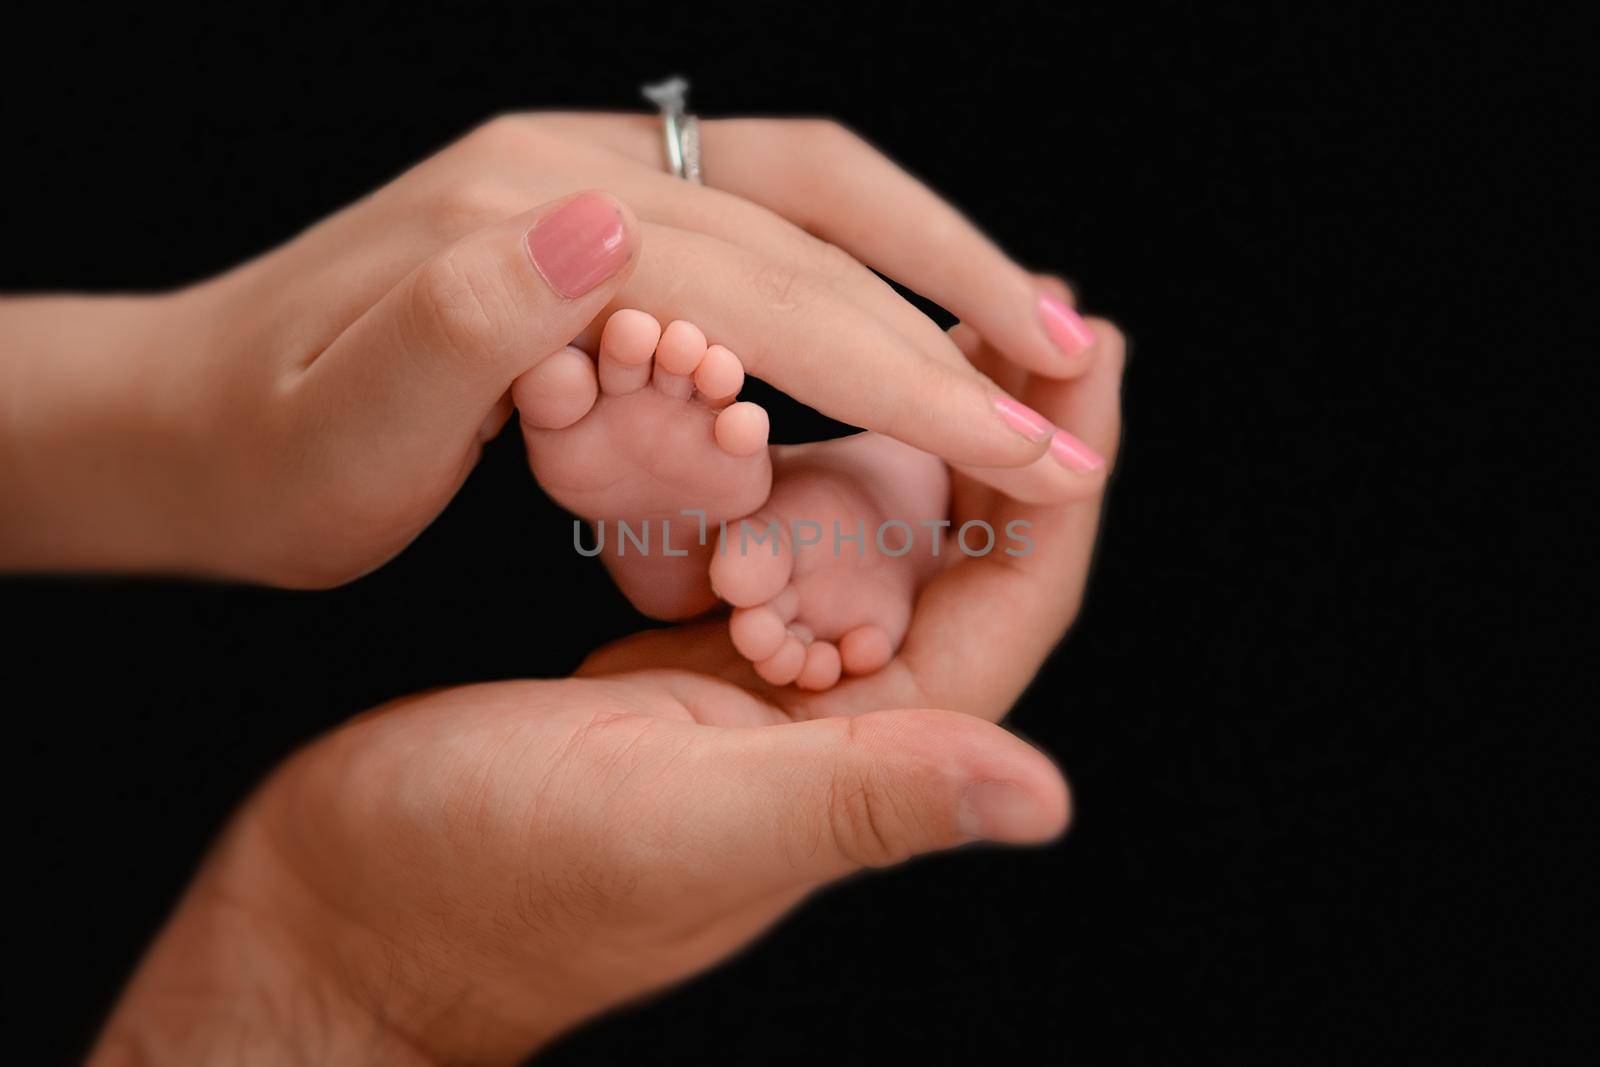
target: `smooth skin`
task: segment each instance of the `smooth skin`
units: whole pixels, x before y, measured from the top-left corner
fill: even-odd
[[[713,589],[733,607],[729,620],[730,639],[766,682],[815,690],[828,689],[844,674],[869,674],[885,666],[907,630],[918,589],[959,551],[943,529],[922,524],[947,520],[949,472],[937,458],[883,435],[868,432],[839,439],[774,449],[774,490],[759,512],[729,527],[708,567]],[[751,542],[751,531],[769,531],[775,550]],[[888,520],[905,525],[883,529]]]
[[[958,346],[867,268],[872,265],[938,301],[996,341],[1012,364],[1066,380],[1084,371],[1088,356],[1041,311],[1039,285],[950,207],[847,131],[829,122],[749,120],[704,123],[709,187],[694,186],[662,172],[653,120],[641,116],[543,115],[498,118],[292,241],[222,276],[175,293],[146,297],[17,299],[0,304],[0,500],[0,569],[157,571],[212,574],[290,587],[332,587],[374,569],[400,551],[445,506],[510,412],[513,386],[575,340],[590,352],[605,311],[639,307],[663,322],[689,318],[741,356],[747,370],[835,418],[881,431],[967,467],[991,485],[1003,474],[1019,497],[1059,499],[1060,475],[1035,461],[1051,455],[1048,428],[1006,406],[1002,387],[972,366]],[[629,251],[609,276],[576,298],[552,289],[527,256],[527,234],[585,187],[615,198]]]
[[[719,522],[749,514],[767,500],[772,483],[767,414],[758,404],[735,401],[745,377],[740,359],[725,346],[710,343],[694,324],[679,320],[664,325],[636,308],[614,312],[604,324],[594,359],[573,346],[562,353],[561,381],[543,380],[534,399],[520,381],[512,394],[519,408],[530,467],[541,488],[566,509],[592,522],[600,558],[632,605],[653,618],[680,619],[702,613],[716,603],[706,574],[711,545],[700,543],[700,522],[713,534]],[[626,550],[619,520],[644,533],[645,549]],[[685,516],[685,508],[699,509],[701,516]]]
[[[138,1064],[336,1062],[512,1064],[582,1019],[701,970],[753,938],[813,889],[848,873],[975,840],[1021,843],[1049,840],[1066,825],[1069,801],[1060,775],[1043,756],[996,725],[1076,615],[1095,538],[1101,494],[1058,505],[1018,504],[965,477],[955,478],[951,520],[1032,521],[1038,550],[1025,558],[968,558],[944,570],[924,591],[901,653],[886,669],[816,695],[765,686],[715,622],[638,635],[595,653],[574,680],[476,686],[411,697],[363,716],[296,755],[245,804],[127,990],[90,1061],[98,1067]],[[1025,376],[969,334],[969,350],[1024,398],[1110,458],[1116,449],[1122,344],[1110,324],[1099,323],[1087,373],[1074,383]]]

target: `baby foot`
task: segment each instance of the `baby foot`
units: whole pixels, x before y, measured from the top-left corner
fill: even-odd
[[[550,357],[517,383],[515,398],[521,414],[531,469],[542,487],[562,506],[595,524],[602,557],[622,591],[641,612],[660,618],[681,618],[704,611],[716,601],[706,575],[713,544],[700,545],[700,521],[682,510],[703,509],[711,531],[722,520],[750,513],[766,499],[771,483],[767,414],[759,405],[733,402],[745,379],[742,364],[728,348],[708,344],[701,330],[686,321],[674,321],[663,330],[652,316],[637,310],[619,310],[603,327],[597,361],[572,346]],[[625,543],[616,523],[625,519],[632,531],[648,530],[649,550]],[[664,553],[669,530],[672,556]]]
[[[735,608],[730,619],[731,641],[768,683],[819,690],[833,686],[843,674],[872,674],[890,661],[907,632],[916,592],[941,566],[943,528],[923,524],[941,521],[947,513],[949,486],[945,466],[935,457],[880,434],[864,433],[846,439],[774,449],[776,472],[771,498],[753,517],[726,526],[718,553],[710,562],[712,587]]]

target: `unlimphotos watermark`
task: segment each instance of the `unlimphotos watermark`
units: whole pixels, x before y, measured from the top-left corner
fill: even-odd
[[[979,519],[969,520],[957,527],[948,519],[885,519],[870,533],[864,520],[857,519],[854,528],[846,531],[843,523],[834,519],[828,532],[820,522],[800,518],[784,526],[774,519],[760,525],[747,518],[733,524],[723,521],[716,523],[717,553],[747,555],[764,547],[775,557],[781,553],[786,536],[794,551],[827,544],[836,558],[844,554],[846,544],[853,547],[857,556],[865,556],[869,547],[884,556],[901,557],[916,549],[919,529],[933,556],[939,556],[948,539],[967,557],[983,557],[997,550],[1014,557],[1030,556],[1035,544],[1026,532],[1033,524],[1026,520],[1011,520],[1003,526],[1004,542],[990,523]],[[688,555],[688,537],[674,545],[672,519],[662,518],[657,525],[650,520],[612,520],[614,554],[677,557]],[[606,550],[608,520],[596,521],[593,547],[584,545],[583,520],[573,519],[573,545],[579,556],[596,557]],[[712,531],[705,509],[682,509],[679,515],[698,520],[690,536],[698,546],[707,546]]]

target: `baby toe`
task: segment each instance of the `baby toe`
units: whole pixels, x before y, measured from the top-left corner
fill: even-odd
[[[780,686],[789,684],[797,678],[803,669],[806,658],[806,649],[799,639],[791,635],[785,638],[778,651],[770,657],[754,665],[757,674],[770,684]]]
[[[706,355],[707,345],[703,332],[693,324],[683,320],[675,320],[668,325],[661,335],[655,354],[658,366],[670,373],[680,375],[691,375]]]
[[[881,627],[869,624],[857,627],[845,634],[839,643],[839,649],[843,671],[853,675],[864,675],[874,673],[887,665],[893,655],[893,648],[887,632]]]
[[[789,635],[785,622],[769,604],[755,607],[735,609],[731,614],[729,622],[730,637],[738,653],[755,664],[769,659],[777,653]]]
[[[792,571],[793,561],[778,523],[763,524],[760,518],[752,517],[728,524],[722,534],[717,553],[713,558],[709,570],[711,584],[718,596],[735,607],[753,607],[766,604],[784,593]]]
[[[711,345],[694,374],[694,383],[699,392],[711,403],[718,404],[731,401],[742,389],[745,375],[742,363],[732,351],[721,345]]]
[[[833,643],[826,641],[815,641],[806,647],[804,663],[794,682],[798,688],[814,691],[826,690],[834,686],[841,676],[841,653]]]
[[[769,432],[769,420],[766,411],[758,405],[750,402],[740,402],[727,407],[718,414],[714,426],[714,434],[719,447],[733,456],[750,456],[759,452],[766,446]]]
[[[687,399],[693,394],[694,384],[691,376],[702,361],[707,350],[704,334],[694,324],[681,320],[676,320],[667,326],[656,349],[653,383],[658,390],[674,398]]]
[[[513,400],[523,422],[538,429],[557,430],[572,426],[591,410],[596,400],[598,388],[594,363],[587,354],[572,346],[567,346],[549,357],[514,381],[512,388]]]
[[[622,309],[613,314],[603,329],[599,346],[598,377],[601,390],[606,393],[620,395],[637,391],[649,382],[651,374],[651,359],[663,334],[659,323],[647,313],[633,309]]]

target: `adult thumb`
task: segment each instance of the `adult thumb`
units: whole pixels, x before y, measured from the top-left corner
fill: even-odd
[[[308,369],[306,386],[315,394],[325,424],[339,424],[353,437],[432,454],[471,444],[484,420],[505,395],[513,380],[568,344],[599,314],[630,274],[640,254],[640,227],[627,207],[607,193],[585,190],[471,234],[426,259],[344,332]]]
[[[995,724],[949,711],[898,710],[756,728],[707,731],[677,770],[700,783],[687,793],[694,811],[677,820],[680,826],[692,828],[697,850],[706,850],[704,869],[736,872],[746,891],[808,886],[864,868],[892,865],[917,855],[977,840],[1022,844],[1049,841],[1064,831],[1070,803],[1065,780],[1047,756]]]

